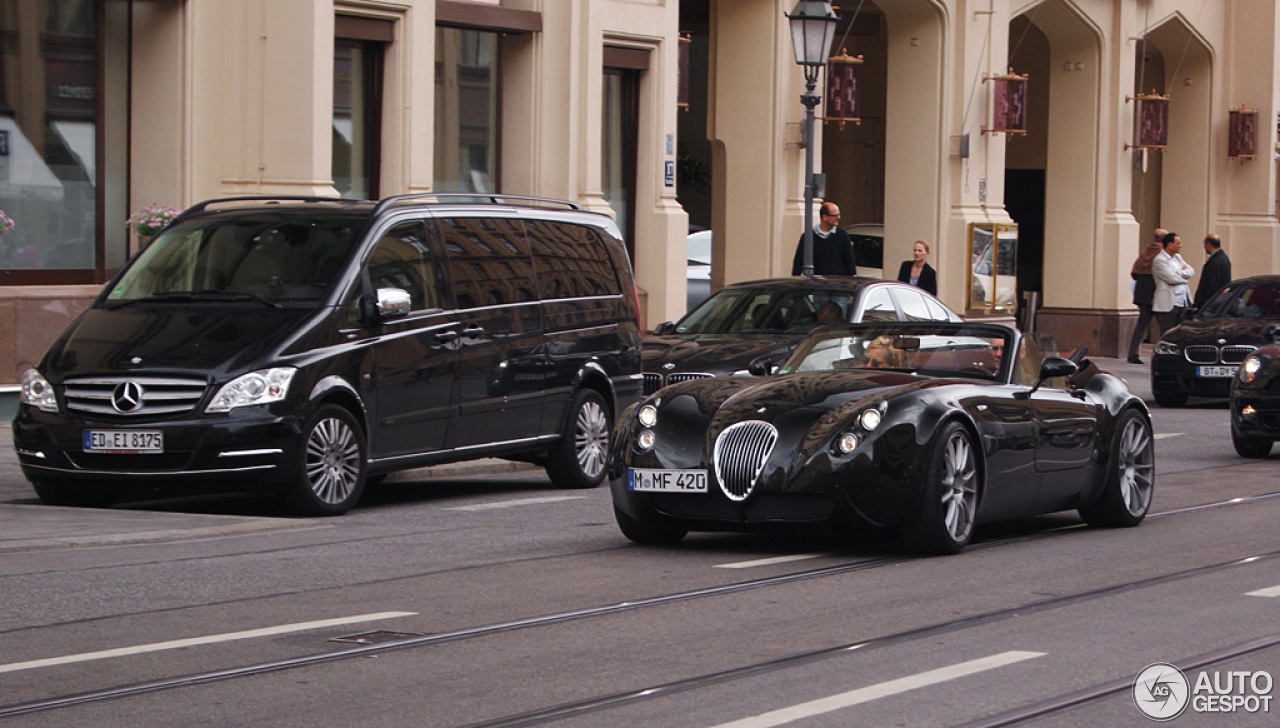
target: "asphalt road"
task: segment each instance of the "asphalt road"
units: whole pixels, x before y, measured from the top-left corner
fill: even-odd
[[[117,506],[105,512],[38,506],[8,452],[0,452],[0,722],[7,726],[1117,726],[1150,724],[1136,707],[1133,687],[1140,670],[1167,661],[1186,673],[1188,695],[1202,707],[1242,706],[1232,713],[1198,712],[1194,702],[1174,724],[1218,727],[1280,724],[1280,704],[1261,710],[1262,695],[1235,689],[1233,670],[1261,687],[1261,670],[1280,677],[1280,455],[1252,462],[1234,455],[1224,402],[1196,401],[1181,411],[1156,408],[1157,490],[1152,514],[1139,529],[1088,530],[1072,512],[981,530],[972,549],[956,557],[919,558],[906,555],[892,534],[841,538],[694,534],[675,548],[640,548],[617,533],[606,491],[556,491],[539,471],[509,471],[460,478],[460,471],[417,472],[379,488],[357,510],[337,520],[283,518],[262,501],[236,496]],[[1123,377],[1149,399],[1143,368],[1107,359],[1101,367]],[[1202,674],[1210,688],[1192,693]]]

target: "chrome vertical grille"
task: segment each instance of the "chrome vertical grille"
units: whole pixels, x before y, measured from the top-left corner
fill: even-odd
[[[662,386],[662,382],[663,378],[661,374],[655,373],[644,373],[644,391],[645,395],[651,395],[658,391]]]
[[[776,443],[779,434],[774,426],[762,421],[746,421],[728,427],[718,436],[713,451],[713,462],[717,479],[723,492],[733,501],[743,501],[751,495],[764,466]]]
[[[1221,361],[1225,364],[1233,364],[1238,365],[1251,353],[1258,347],[1247,345],[1230,345],[1222,347],[1221,354]]]
[[[1185,356],[1188,361],[1195,364],[1216,364],[1218,361],[1218,347],[1210,345],[1190,345],[1185,348]]]
[[[670,384],[697,379],[710,378],[714,375],[707,373],[673,373],[668,375],[665,383]]]

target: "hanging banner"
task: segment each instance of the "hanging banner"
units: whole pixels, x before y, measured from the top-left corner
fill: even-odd
[[[1012,134],[1023,134],[1027,132],[1026,104],[1028,76],[1010,75],[993,78],[994,111],[992,132]]]
[[[1253,108],[1230,109],[1229,116],[1229,148],[1228,157],[1234,159],[1255,159],[1256,155],[1258,110]]]
[[[861,56],[853,57],[843,52],[839,55],[829,58],[827,69],[827,84],[824,122],[839,122],[842,129],[844,123],[849,122],[860,124],[860,77],[863,60]]]
[[[1148,95],[1140,95],[1136,97],[1139,104],[1139,118],[1138,143],[1133,146],[1140,149],[1166,149],[1168,145],[1168,129],[1169,97],[1153,93]]]

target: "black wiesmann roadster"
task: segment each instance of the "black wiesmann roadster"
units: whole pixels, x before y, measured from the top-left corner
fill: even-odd
[[[612,446],[608,472],[617,522],[626,538],[645,544],[677,543],[689,531],[752,530],[787,524],[848,528],[863,524],[899,527],[909,548],[924,553],[957,553],[967,545],[977,524],[1075,508],[1090,526],[1135,526],[1145,518],[1153,497],[1155,472],[1151,422],[1146,406],[1120,381],[1081,357],[1042,356],[1034,341],[1003,325],[957,323],[838,324],[817,329],[769,376],[774,361],[752,361],[752,375],[690,380],[663,388],[623,413]]]

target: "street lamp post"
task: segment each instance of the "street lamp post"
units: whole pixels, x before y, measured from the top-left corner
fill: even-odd
[[[812,205],[815,194],[813,151],[813,142],[815,110],[820,101],[820,96],[814,93],[819,71],[827,62],[838,19],[829,0],[799,0],[788,18],[791,32],[796,63],[802,66],[805,75],[806,91],[800,98],[806,108],[802,144],[805,150],[805,192],[803,262],[802,273],[807,276],[813,276],[813,238]]]

